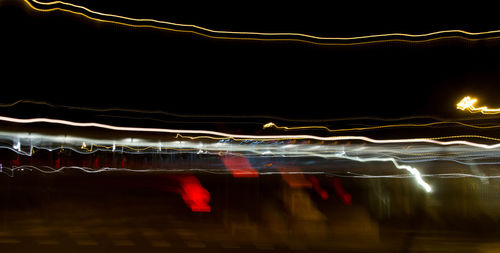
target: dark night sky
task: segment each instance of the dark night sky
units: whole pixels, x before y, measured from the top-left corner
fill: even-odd
[[[319,46],[293,42],[259,42],[210,39],[190,34],[125,27],[111,24],[98,23],[66,13],[55,12],[41,13],[30,10],[20,1],[0,3],[0,24],[2,56],[2,87],[0,102],[7,103],[22,99],[36,99],[58,104],[82,105],[97,107],[120,107],[161,110],[179,113],[214,114],[262,114],[304,118],[327,118],[359,116],[395,117],[415,115],[458,116],[454,106],[464,95],[478,96],[485,105],[499,106],[500,76],[500,39],[472,41],[461,39],[448,39],[427,43],[407,43],[395,42],[356,46]],[[332,36],[360,35],[384,32],[400,32],[417,33],[456,28],[477,31],[500,29],[500,21],[495,25],[485,13],[480,20],[460,11],[449,16],[440,9],[423,13],[429,6],[397,7],[405,11],[396,14],[381,5],[365,6],[362,11],[352,11],[357,5],[328,7],[319,5],[282,7],[278,4],[264,8],[260,4],[218,7],[223,4],[199,6],[195,9],[189,9],[189,3],[167,8],[162,12],[162,6],[132,8],[124,2],[119,14],[138,13],[137,16],[150,13],[157,18],[203,25],[217,29],[272,31],[280,30]],[[461,9],[475,13],[479,10],[465,6]],[[102,5],[104,11],[110,6]],[[97,6],[95,1],[89,6]]]

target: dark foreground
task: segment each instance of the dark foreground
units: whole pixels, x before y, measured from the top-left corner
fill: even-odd
[[[185,203],[180,195],[165,185],[171,183],[167,175],[118,173],[88,174],[70,171],[65,173],[48,175],[35,172],[20,173],[14,177],[0,176],[0,252],[7,252],[133,252],[187,252],[191,251],[224,252],[276,251],[281,252],[438,252],[497,252],[500,248],[497,208],[494,189],[498,188],[491,179],[487,186],[477,180],[473,182],[462,179],[441,179],[433,183],[449,189],[429,196],[417,189],[411,179],[393,179],[385,181],[378,179],[342,179],[344,189],[352,195],[352,203],[346,203],[333,193],[332,188],[325,188],[331,195],[325,200],[312,189],[290,187],[280,175],[263,176],[256,178],[234,178],[230,175],[196,175],[202,184],[210,193],[210,212],[193,212]],[[322,183],[331,179],[318,177]]]

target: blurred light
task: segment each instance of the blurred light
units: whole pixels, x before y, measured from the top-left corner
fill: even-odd
[[[457,109],[464,110],[462,111],[467,110],[472,113],[477,113],[479,112],[483,114],[496,114],[500,113],[500,108],[498,109],[491,109],[485,106],[477,108],[473,106],[475,105],[473,104],[477,103],[478,99],[472,98],[468,96],[465,96],[457,105]]]
[[[209,192],[204,188],[201,185],[199,181],[196,177],[190,175],[188,176],[182,176],[178,177],[181,187],[181,195],[185,203],[190,207],[193,212],[211,212],[211,207],[209,206],[210,196]]]
[[[250,164],[247,158],[243,157],[244,156],[226,155],[222,155],[221,158],[226,168],[232,173],[235,178],[248,177],[258,177],[258,173]]]

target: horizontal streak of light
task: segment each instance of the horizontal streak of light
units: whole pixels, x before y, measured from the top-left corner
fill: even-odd
[[[328,37],[316,36],[300,33],[291,33],[279,32],[275,33],[255,32],[245,32],[216,30],[192,24],[187,24],[177,23],[152,19],[141,19],[100,12],[78,5],[61,1],[43,2],[36,0],[23,0],[33,9],[39,11],[53,11],[58,10],[75,14],[80,15],[92,20],[111,23],[133,27],[141,27],[158,29],[179,32],[186,32],[195,34],[210,38],[221,39],[244,40],[271,41],[295,41],[321,45],[348,45],[363,44],[377,42],[395,41],[412,42],[425,42],[445,38],[460,38],[470,40],[474,40],[465,36],[479,37],[480,36],[490,36],[487,38],[495,38],[500,37],[500,30],[494,30],[482,32],[470,32],[458,29],[444,30],[421,34],[392,33],[347,37]],[[66,8],[73,8],[81,11],[73,11]],[[111,17],[120,21],[109,20]],[[131,24],[130,22],[143,23],[141,24]],[[100,18],[90,16],[86,14],[94,15]],[[156,25],[146,24],[151,23]],[[171,28],[163,26],[170,26]]]
[[[394,158],[374,157],[367,158],[357,157],[347,155],[344,151],[340,153],[338,152],[332,154],[326,155],[320,154],[316,152],[310,152],[311,148],[305,151],[307,152],[300,152],[299,154],[303,155],[314,156],[325,158],[334,158],[351,160],[359,162],[391,162],[396,168],[405,170],[412,174],[415,178],[418,184],[427,192],[431,192],[431,188],[420,176],[420,172],[416,168],[406,165],[402,165],[397,162]],[[278,147],[288,153],[293,155],[295,151],[287,151],[296,147],[295,145],[287,145],[282,146]],[[108,170],[108,168],[102,168],[97,170],[90,170],[90,171],[83,169],[85,172],[92,173],[102,172]],[[16,152],[20,152],[21,144],[19,140],[13,144],[16,145],[20,148],[8,148]],[[56,137],[55,140],[64,141],[62,142],[69,143],[67,142],[73,138],[63,137],[65,138]],[[113,146],[109,147],[104,145],[98,145],[107,149],[117,146],[113,140]],[[45,171],[45,173],[53,173],[58,172],[63,169],[59,169],[57,170]],[[84,141],[81,148],[88,151],[93,151],[87,148]],[[70,123],[66,121],[57,120],[53,121],[61,124],[66,123]],[[252,145],[247,145],[251,152],[254,149]],[[35,119],[35,121],[27,121],[30,122],[40,122],[39,119]],[[33,146],[31,146],[30,151],[30,155],[32,154]],[[145,172],[149,170],[141,170],[137,172]],[[201,142],[195,145],[202,146]],[[47,119],[41,119],[45,121],[43,122],[48,122]],[[21,120],[20,122],[26,123],[26,121]],[[88,123],[83,126],[89,126]],[[37,170],[42,171],[35,167],[34,167]],[[264,154],[268,151],[266,151],[261,154]],[[160,171],[158,170],[151,170],[154,171]],[[15,120],[10,122],[16,122]],[[31,137],[31,134],[27,135]],[[273,154],[270,151],[269,154]],[[99,125],[97,126],[104,127]],[[111,150],[114,151],[114,148]],[[96,125],[89,125],[94,126]]]
[[[64,166],[58,169],[48,166],[39,166],[41,167],[30,165],[20,165],[22,166],[8,167],[2,167],[2,171],[9,176],[13,176],[13,172],[17,170],[26,170],[30,171],[33,170],[48,174],[56,173],[60,173],[66,170],[79,170],[84,172],[93,174],[97,173],[112,172],[124,172],[143,173],[166,172],[203,172],[211,174],[230,174],[230,172],[224,169],[218,170],[210,169],[212,170],[196,169],[163,169],[159,168],[151,169],[141,169],[119,168],[105,167],[97,169],[87,167],[73,166]],[[6,171],[10,171],[10,175]]]
[[[480,175],[465,173],[440,173],[438,174],[421,174],[421,177],[429,177],[448,178],[452,179],[453,178],[468,178],[489,179],[500,178],[500,175]],[[402,174],[394,175],[371,175],[355,173],[349,173],[348,175],[342,174],[335,174],[331,173],[329,174],[325,173],[325,174],[330,175],[337,177],[352,178],[365,178],[369,179],[382,178],[410,178],[413,176],[409,175]]]
[[[338,149],[331,150],[330,153],[310,152],[313,150],[317,150],[320,145],[297,144],[288,144],[284,145],[280,144],[275,144],[275,150],[283,150],[283,153],[276,153],[277,156],[292,157],[297,154],[303,157],[319,157],[327,159],[333,158],[350,160],[360,162],[391,162],[396,168],[406,170],[411,173],[418,183],[423,188],[429,193],[432,189],[423,179],[421,173],[415,168],[407,165],[403,165],[399,163],[438,161],[452,161],[457,163],[470,165],[487,164],[497,164],[498,162],[485,163],[483,162],[465,163],[454,159],[421,159],[409,161],[399,157],[390,157],[377,155],[379,150],[374,145],[372,151],[367,151],[365,147],[361,149],[347,145],[342,146],[341,148],[357,154],[356,156],[348,155],[345,151],[340,153]],[[81,169],[83,167],[71,166],[66,166],[61,169],[44,171],[46,173],[55,173],[67,168],[77,168],[90,173],[95,173],[111,171],[149,172],[166,172],[185,171],[190,170],[161,169],[163,168],[153,169],[148,169],[132,170],[124,168],[109,168],[93,169],[91,168]],[[234,151],[241,151],[256,152],[254,145],[242,144],[235,144],[235,146],[247,146],[242,149],[234,147]],[[77,140],[76,138],[68,137],[64,138],[54,137],[54,141],[63,141],[68,142]],[[104,151],[113,151],[110,146],[99,145],[105,148]],[[9,147],[0,147],[1,148],[7,148],[15,152],[20,152],[19,150]],[[209,150],[214,147],[208,146],[211,144],[204,144]],[[194,151],[197,149],[186,149],[181,151]],[[207,173],[213,173],[214,169],[208,169]],[[190,145],[196,145],[201,146],[201,143],[191,143]],[[330,174],[328,171],[321,172],[315,171],[318,173]],[[28,135],[34,138],[40,138],[40,136],[32,135]],[[43,143],[50,143],[47,136],[44,137],[48,139]],[[402,148],[394,147],[394,152]],[[484,178],[492,178],[495,176],[484,176]],[[449,150],[442,150],[446,155]],[[330,147],[327,145],[321,145],[321,147]],[[335,148],[339,145],[329,145]],[[79,151],[69,147],[69,149],[79,152]],[[64,149],[59,147],[52,150]],[[470,158],[464,158],[467,160],[475,160]],[[373,176],[374,178],[385,176]],[[301,152],[295,151],[300,148]],[[134,154],[139,154],[143,152],[137,152]],[[165,142],[164,147],[168,148]],[[358,155],[363,154],[364,158]],[[14,140],[16,135],[12,135]],[[19,145],[23,144],[19,141]],[[496,154],[492,154],[494,158]],[[212,144],[215,146],[218,143]],[[184,143],[187,145],[190,143]],[[365,153],[361,153],[363,150]],[[370,157],[365,156],[370,155]]]
[[[254,136],[246,135],[232,135],[224,137],[202,136],[189,136],[177,134],[177,138],[182,138],[194,140],[199,139],[226,140],[230,139],[238,141],[247,140],[290,140],[307,139],[323,141],[351,141],[356,140],[379,144],[408,143],[430,143],[444,146],[457,145],[464,145],[487,149],[494,149],[500,147],[500,143],[493,144],[491,145],[459,140],[453,141],[439,141],[436,139],[459,138],[477,138],[491,140],[500,140],[500,138],[498,138],[476,135],[466,135],[448,136],[428,138],[395,139],[380,140],[362,136],[339,136],[323,137],[311,135],[252,135]]]
[[[500,164],[500,161],[475,161],[483,159],[497,158],[496,151],[491,154],[486,154],[451,156],[445,152],[444,155],[425,156],[414,158],[407,158],[396,155],[392,155],[393,153],[398,154],[396,146],[392,151],[388,150],[381,152],[376,150],[363,152],[362,154],[371,156],[378,155],[378,157],[390,157],[399,162],[406,163],[421,163],[435,161],[448,161],[466,165],[491,165]],[[116,152],[122,154],[136,155],[141,154],[152,154],[152,152],[136,151],[114,151],[110,149],[106,149],[96,148],[90,151],[86,150],[83,152],[77,148],[69,146],[50,148],[36,145],[32,145],[29,153],[15,149],[9,146],[0,146],[0,149],[8,149],[20,155],[33,156],[33,150],[60,151],[67,149],[80,154],[93,154],[99,152]],[[275,157],[286,157],[295,158],[316,156],[326,159],[337,158],[340,151],[335,149],[331,150],[321,150],[317,152],[310,152],[311,149],[303,148],[302,151],[279,151],[280,147],[276,147],[274,151],[270,153],[274,156],[267,156],[268,158]],[[258,148],[246,147],[234,147],[226,149],[217,149],[208,146],[202,154],[207,155],[219,155],[223,154],[240,155],[236,153],[231,152],[249,152],[258,155],[262,155]],[[169,149],[159,152],[154,152],[154,154],[172,155],[175,154],[199,154],[200,149],[188,148],[166,148]],[[247,154],[243,156],[252,158],[252,155]],[[347,149],[349,146],[343,146],[342,149]],[[352,152],[361,153],[352,150],[347,151]]]
[[[361,127],[338,129],[331,129],[325,126],[303,126],[293,127],[283,126],[279,126],[272,122],[270,122],[262,126],[264,129],[268,128],[272,128],[279,129],[287,131],[288,130],[312,130],[317,129],[324,130],[330,132],[338,132],[355,131],[359,131],[379,129],[389,128],[408,127],[430,127],[440,125],[453,125],[453,124],[471,128],[484,129],[500,128],[500,125],[486,126],[479,126],[465,123],[456,121],[440,121],[436,122],[417,124],[413,123],[395,124],[384,125],[365,127]]]
[[[332,118],[324,119],[316,119],[312,118],[306,119],[288,118],[266,115],[221,115],[199,114],[182,114],[158,110],[145,110],[115,107],[107,108],[99,108],[79,106],[52,104],[45,101],[29,100],[23,100],[25,99],[6,104],[0,104],[0,108],[6,108],[15,107],[16,105],[25,104],[41,105],[53,108],[62,108],[70,110],[78,110],[98,112],[126,112],[144,114],[154,114],[173,117],[186,118],[228,118],[232,119],[236,118],[243,119],[249,119],[249,118],[262,120],[263,119],[277,120],[282,121],[305,122],[332,122],[357,120],[390,121],[399,121],[420,119],[433,120],[443,122],[457,122],[457,124],[461,124],[462,122],[454,121],[432,116],[412,116],[396,118],[363,117]],[[498,125],[490,126],[480,126],[463,123],[474,128],[496,128]],[[475,118],[467,117],[458,120],[470,121],[479,119],[482,120],[485,118],[479,117]],[[150,118],[144,117],[136,119],[150,119],[157,120],[154,118]],[[123,116],[107,115],[103,116],[119,117]]]
[[[402,162],[416,162],[432,160],[448,160],[457,162],[484,159],[497,159],[498,149],[481,149],[475,150],[467,146],[457,146],[444,148],[428,146],[403,147],[399,145],[391,146],[384,145],[384,147],[376,146],[337,144],[291,144],[270,142],[259,142],[221,143],[222,142],[210,143],[183,141],[170,141],[162,142],[138,139],[133,143],[126,139],[119,140],[101,139],[94,139],[71,136],[55,136],[24,133],[0,132],[0,148],[9,149],[21,155],[30,155],[37,150],[43,150],[52,151],[68,149],[81,154],[92,154],[99,151],[104,151],[128,154],[160,154],[199,153],[213,155],[217,155],[236,152],[245,154],[247,156],[252,153],[258,156],[267,151],[270,156],[283,157],[308,157],[312,153],[328,158],[327,156],[345,151],[364,155],[393,157]],[[475,164],[484,164],[484,162],[475,162]]]
[[[56,119],[42,118],[22,119],[0,116],[0,121],[23,124],[38,123],[43,123],[58,124],[79,127],[94,127],[118,131],[149,132],[165,133],[176,134],[178,138],[180,133],[195,134],[204,134],[203,138],[217,136],[225,138],[252,140],[286,140],[307,139],[335,141],[340,140],[360,140],[372,143],[412,143],[419,142],[436,144],[441,145],[466,145],[480,148],[491,149],[499,146],[500,144],[490,145],[481,144],[464,141],[451,141],[445,142],[436,140],[438,139],[468,137],[477,138],[479,137],[472,135],[462,136],[453,136],[433,138],[400,139],[384,140],[377,140],[362,136],[340,136],[322,137],[310,135],[238,135],[214,131],[204,130],[171,129],[159,128],[150,128],[130,127],[116,126],[92,122],[78,122]],[[391,162],[396,168],[405,170],[414,176],[418,184],[428,192],[431,192],[431,188],[422,178],[420,173],[416,168],[406,165],[399,164],[395,157],[370,157],[350,156],[343,152],[341,154],[337,153],[324,154],[317,152],[309,152],[312,148],[308,150],[299,152],[294,151],[296,144],[288,144],[279,146],[287,155],[292,157],[296,154],[302,156],[315,156],[325,158],[337,158],[351,160],[361,162]],[[101,147],[107,149],[113,148],[114,152],[117,143],[113,140],[113,145],[96,145],[96,147]],[[13,150],[20,151],[20,142],[18,140],[13,142]],[[59,136],[56,140],[66,143],[71,140],[71,138]],[[262,155],[273,154],[269,149],[260,154]],[[88,145],[82,144],[82,150],[93,151],[85,146]],[[131,148],[139,151],[149,149],[147,148],[143,149]],[[483,137],[494,140],[496,138]],[[191,151],[198,150],[198,148],[189,150]],[[250,144],[249,148],[254,149]],[[201,143],[196,144],[201,147]],[[163,144],[159,143],[160,147]]]
[[[171,172],[175,171],[179,172],[192,171],[200,171],[213,174],[228,174],[232,172],[221,170],[216,171],[212,170],[188,169],[173,170],[157,169],[144,169],[140,170],[136,169],[120,168],[116,168],[106,167],[98,169],[94,169],[86,167],[74,166],[66,166],[56,169],[49,166],[43,166],[39,167],[30,165],[21,165],[23,166],[12,167],[14,168],[4,167],[3,166],[2,171],[10,176],[13,176],[16,169],[21,171],[26,170],[30,171],[35,170],[44,173],[52,174],[53,173],[59,173],[65,170],[71,169],[80,170],[86,173],[90,173],[95,174],[95,173],[112,172],[129,172],[140,173],[163,172]],[[420,172],[416,169],[410,166],[404,165],[400,165],[393,160],[386,160],[391,162],[399,169],[404,169],[410,172],[415,178],[418,184],[423,187],[426,192],[431,192],[431,188],[422,178]],[[349,157],[345,157],[345,158],[362,162],[369,161],[357,158]],[[307,173],[306,172],[301,172],[298,174],[328,174],[324,172]],[[287,171],[280,171],[278,172],[272,172],[272,174],[289,174]],[[289,173],[292,174],[296,174],[298,173],[293,171]],[[10,175],[6,172],[10,170]]]
[[[215,170],[193,169],[171,169],[167,170],[157,169],[145,169],[141,170],[125,168],[115,168],[107,167],[99,169],[94,169],[86,167],[74,166],[66,166],[56,169],[49,166],[44,166],[40,167],[29,165],[21,165],[13,168],[9,167],[4,167],[2,172],[10,176],[11,176],[14,171],[23,169],[29,171],[33,170],[48,174],[57,173],[61,173],[66,170],[79,170],[88,173],[124,172],[141,173],[164,172],[201,172],[209,174],[224,175],[232,174],[225,169]],[[307,175],[326,175],[338,177],[353,178],[369,178],[373,179],[380,178],[413,178],[413,175],[403,174],[377,175],[372,175],[349,172],[346,174],[342,174],[325,171],[299,171],[301,172],[293,171],[263,171],[258,174],[263,175],[300,174]],[[471,178],[488,179],[500,178],[500,175],[480,175],[465,173],[439,173],[437,174],[421,174],[421,178],[428,177],[455,178],[462,178],[467,177]]]
[[[339,136],[323,137],[311,135],[252,135],[232,134],[215,131],[205,130],[172,129],[160,128],[127,127],[121,126],[116,126],[92,122],[75,122],[66,120],[45,118],[40,118],[22,119],[3,116],[0,116],[0,121],[25,124],[34,123],[44,123],[57,124],[78,127],[93,127],[117,131],[143,132],[156,133],[165,133],[176,134],[181,137],[186,138],[190,138],[190,137],[179,135],[184,134],[208,135],[203,138],[208,138],[219,139],[216,137],[210,137],[210,135],[225,138],[244,140],[283,140],[306,139],[325,141],[343,141],[356,140],[379,144],[402,143],[429,143],[446,146],[453,145],[466,145],[480,148],[489,149],[500,147],[500,143],[489,145],[460,140],[450,141],[439,141],[432,138],[393,139],[383,140],[374,139],[362,136]],[[441,138],[457,138],[461,136],[453,136],[451,137],[438,137]],[[198,137],[191,137],[193,139]]]
[[[340,153],[342,154],[337,154],[333,155],[334,157],[346,159],[355,161],[360,162],[391,162],[395,167],[399,169],[403,169],[407,171],[415,177],[415,179],[420,186],[428,193],[432,191],[432,189],[430,185],[424,181],[419,170],[413,167],[406,165],[402,165],[397,162],[394,158],[381,158],[377,157],[365,158],[350,156],[349,156],[344,153]]]
[[[430,193],[431,187],[422,179],[419,171],[415,167],[400,164],[402,163],[434,161],[452,161],[458,163],[465,164],[465,163],[456,159],[441,158],[427,159],[429,157],[420,158],[409,161],[397,156],[390,156],[391,150],[387,150],[387,145],[384,150],[379,150],[377,146],[347,145],[318,145],[306,144],[266,143],[258,142],[258,144],[245,143],[239,143],[224,145],[220,145],[225,143],[178,142],[180,141],[164,142],[145,142],[138,138],[134,144],[139,146],[150,145],[154,143],[158,144],[163,147],[164,152],[174,146],[179,145],[183,148],[173,148],[185,153],[193,153],[202,148],[209,151],[223,151],[253,153],[257,155],[264,155],[263,150],[270,150],[268,158],[273,157],[318,157],[326,159],[342,159],[360,162],[391,162],[396,168],[406,170],[414,176],[419,185]],[[90,139],[78,138],[70,136],[45,136],[34,134],[22,134],[2,133],[4,139],[13,141],[13,146],[2,147],[1,145],[0,148],[7,148],[17,153],[21,153],[20,146],[25,146],[30,147],[31,143],[41,143],[45,145],[53,145],[57,147],[52,149],[32,145],[30,151],[34,146],[38,149],[55,150],[69,149],[81,153],[83,153],[71,146],[65,147],[59,146],[59,144],[78,146],[78,142],[83,141],[89,143],[81,148],[89,153],[95,152],[98,150],[87,148],[94,146],[108,152],[116,152],[113,148],[120,145],[120,142],[115,140],[95,140],[105,144],[101,145],[91,143]],[[488,150],[488,153],[478,154],[478,159],[485,158],[495,158],[494,150]],[[137,172],[171,172],[176,170],[164,169],[159,168],[150,170],[137,170]],[[129,154],[140,154],[149,149],[154,149],[154,147],[142,149],[131,147],[129,148],[139,152],[132,152]],[[447,156],[449,151],[461,150],[467,147],[459,146],[452,150],[444,149],[441,152]],[[91,173],[106,172],[107,168],[91,169]],[[470,165],[487,164],[483,162],[475,162],[473,163],[466,163]],[[399,151],[402,147],[394,146],[392,152]],[[471,161],[476,159],[469,157],[464,157],[461,159]],[[216,155],[220,152],[208,152],[204,154]],[[420,147],[419,151],[427,151],[427,147]],[[113,145],[106,145],[104,142],[113,143]],[[407,150],[415,152],[414,148]],[[348,155],[349,152],[356,155]],[[115,171],[121,171],[114,169],[109,169]],[[19,147],[19,149],[12,147],[14,146]],[[56,171],[47,171],[51,173]]]

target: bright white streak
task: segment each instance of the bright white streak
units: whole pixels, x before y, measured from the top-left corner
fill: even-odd
[[[314,153],[310,153],[311,156],[316,156],[324,158],[328,157],[332,157],[350,160],[360,162],[392,162],[395,167],[399,169],[403,169],[409,172],[414,176],[418,184],[428,193],[432,191],[432,189],[430,185],[424,181],[419,170],[413,167],[406,165],[402,165],[397,162],[395,158],[388,157],[386,158],[370,157],[372,158],[363,158],[359,157],[349,156],[344,152],[343,152],[339,154],[322,155]]]
[[[491,149],[500,147],[500,143],[489,145],[465,141],[449,141],[445,142],[436,140],[423,138],[378,140],[362,136],[339,136],[323,137],[311,135],[246,135],[232,134],[221,132],[206,130],[169,129],[161,128],[152,128],[130,127],[116,126],[92,122],[76,122],[58,119],[40,118],[22,119],[0,116],[0,121],[28,124],[29,123],[45,123],[58,124],[79,127],[94,127],[118,131],[145,132],[168,133],[175,133],[211,135],[237,139],[264,139],[268,140],[285,139],[310,139],[324,141],[355,140],[359,140],[368,142],[381,144],[394,143],[431,143],[444,146],[453,145],[464,145],[487,149]]]

